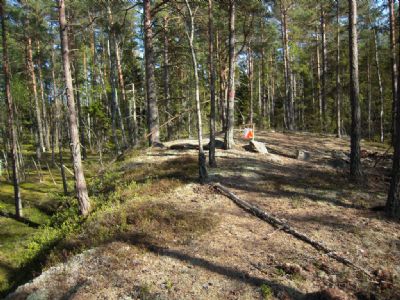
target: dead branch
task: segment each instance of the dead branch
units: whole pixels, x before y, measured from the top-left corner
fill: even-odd
[[[343,257],[333,250],[328,248],[320,242],[317,241],[298,231],[283,221],[277,218],[253,205],[241,199],[234,194],[225,187],[218,183],[212,185],[217,191],[229,198],[233,201],[240,207],[259,218],[265,221],[275,227],[309,244],[316,249],[325,253],[330,257],[347,266],[352,267],[357,270],[367,275],[368,277],[372,278],[374,277],[371,272],[366,269],[362,267],[357,265],[347,258]]]

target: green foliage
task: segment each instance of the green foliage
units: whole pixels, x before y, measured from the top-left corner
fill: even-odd
[[[273,291],[272,291],[271,287],[270,287],[266,284],[262,284],[260,288],[261,290],[261,294],[264,300],[267,300],[272,299],[273,295]]]

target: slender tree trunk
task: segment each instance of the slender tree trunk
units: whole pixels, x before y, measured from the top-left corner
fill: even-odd
[[[386,205],[386,213],[391,217],[398,219],[400,219],[400,139],[399,135],[400,131],[400,114],[396,114],[396,121],[394,126],[397,126],[395,131],[396,135],[394,139],[395,142],[393,158],[392,173],[389,191],[387,200]],[[400,92],[398,89],[397,93],[398,92],[395,105],[400,108]],[[399,70],[395,70],[397,71],[397,85],[400,85],[400,74]],[[397,37],[400,38],[400,30]],[[398,13],[400,19],[400,9]],[[400,57],[400,47],[398,50]],[[394,18],[394,12],[393,15]]]
[[[54,141],[54,148],[58,148],[58,140],[59,133],[58,135],[60,120],[60,114],[61,106],[59,96],[57,95],[58,91],[55,73],[55,64],[54,49],[52,49],[51,57],[52,59],[52,66],[51,68],[53,88],[53,100],[55,104],[55,112],[56,114],[54,120],[54,127],[53,131]]]
[[[198,142],[199,146],[199,179],[202,184],[207,178],[206,157],[203,149],[202,134],[202,126],[201,109],[200,100],[199,79],[198,72],[197,59],[194,44],[194,30],[195,32],[194,23],[194,17],[188,0],[185,0],[186,6],[188,10],[190,20],[189,21],[190,26],[187,35],[191,52],[192,61],[194,73],[195,83],[195,96],[197,119]]]
[[[75,85],[76,97],[77,113],[79,128],[80,138],[80,142],[82,149],[82,160],[86,159],[86,145],[85,140],[84,127],[83,116],[81,99],[80,86],[79,66],[79,62],[75,65],[74,69],[75,73]]]
[[[323,130],[323,109],[322,90],[321,85],[322,87],[321,80],[321,71],[320,54],[319,35],[318,30],[316,35],[317,43],[317,53],[316,57],[317,67],[317,85],[318,97],[319,111],[320,129]]]
[[[337,46],[336,44],[337,49],[336,54],[336,127],[337,131],[336,134],[339,139],[341,136],[341,97],[342,89],[341,91],[340,70],[340,1],[338,0],[336,2],[336,21],[337,25],[336,34],[336,40]]]
[[[157,102],[156,86],[154,70],[155,66],[153,43],[152,18],[151,13],[150,0],[143,0],[144,12],[144,25],[145,39],[144,43],[145,49],[145,65],[146,81],[147,103],[147,115],[148,129],[150,134],[149,137],[149,144],[152,146],[160,142],[159,131],[159,116]]]
[[[367,114],[368,112],[367,116],[368,134],[368,138],[371,139],[371,105],[372,97],[371,93],[372,91],[371,84],[371,76],[370,63],[370,59],[369,42],[366,44],[368,44],[367,65]]]
[[[63,189],[64,195],[68,195],[68,187],[63,160],[62,145],[63,145],[62,140],[63,139],[62,132],[62,128],[60,123],[60,127],[58,131],[59,135],[57,136],[59,148],[59,159],[61,176],[63,185]]]
[[[21,218],[23,216],[22,205],[19,183],[18,158],[18,146],[17,148],[18,141],[18,137],[17,130],[14,113],[15,110],[13,100],[11,93],[11,89],[10,76],[8,56],[7,39],[4,8],[5,8],[4,0],[0,0],[0,13],[2,33],[3,67],[3,71],[5,86],[5,97],[8,113],[8,123],[9,135],[11,147],[11,156],[13,179],[14,192],[15,210],[15,214],[17,218]]]
[[[349,33],[350,77],[350,96],[352,120],[351,125],[351,142],[350,165],[350,174],[353,179],[359,179],[362,174],[360,155],[361,123],[361,115],[359,99],[359,81],[358,58],[358,48],[357,17],[357,4],[356,0],[349,0]]]
[[[398,76],[398,71],[396,59],[397,52],[396,51],[396,24],[395,15],[394,0],[388,0],[389,11],[390,21],[389,19],[390,27],[390,39],[391,61],[391,65],[392,71],[391,69],[392,81],[392,145],[395,145],[394,137],[396,136],[396,114],[398,109],[397,105],[398,101],[398,84],[397,80]]]
[[[249,88],[250,108],[250,117],[249,115],[250,124],[253,124],[254,118],[254,94],[253,75],[254,71],[253,66],[253,62],[252,51],[250,46],[248,46],[248,54],[247,52],[248,60],[248,74]]]
[[[326,132],[327,121],[326,118],[326,105],[327,107],[326,100],[326,85],[327,65],[327,56],[326,35],[326,31],[325,26],[326,28],[325,19],[325,12],[323,7],[321,3],[321,30],[322,62],[322,127],[324,132]]]
[[[280,9],[281,13],[282,33],[284,64],[285,91],[286,100],[284,107],[286,107],[286,125],[288,130],[294,130],[294,105],[292,79],[292,75],[290,63],[290,57],[288,41],[287,15],[287,7],[285,7],[283,1],[280,2],[281,6]]]
[[[38,98],[36,78],[33,62],[32,45],[32,40],[28,35],[27,40],[27,67],[30,78],[31,88],[33,95],[35,107],[35,111],[36,123],[38,138],[38,149],[37,153],[38,155],[38,159],[40,159],[42,153],[46,151],[44,141],[44,132],[42,124],[41,111]]]
[[[227,111],[227,121],[224,141],[225,145],[225,149],[232,149],[234,144],[234,123],[235,119],[234,117],[234,113],[235,87],[235,26],[235,21],[236,7],[235,0],[230,0],[229,5],[229,67],[228,88]]]
[[[209,50],[209,57],[210,79],[210,101],[211,99],[210,107],[211,105],[210,112],[210,131],[209,154],[209,167],[217,167],[216,161],[215,154],[216,116],[216,102],[215,83],[216,79],[214,59],[214,35],[213,12],[213,0],[208,0],[208,16]]]
[[[74,171],[75,183],[77,198],[79,203],[80,213],[85,216],[89,214],[90,210],[90,204],[81,158],[81,153],[77,120],[77,112],[76,112],[71,73],[69,57],[68,31],[68,27],[65,14],[65,4],[64,0],[58,0],[59,10],[59,17],[60,35],[64,75],[66,90],[66,95],[69,113],[69,128],[71,140],[71,147]]]
[[[50,150],[50,129],[47,114],[46,100],[45,98],[43,81],[42,70],[42,65],[40,57],[40,43],[41,42],[37,41],[37,47],[38,55],[39,57],[37,62],[38,64],[39,87],[40,91],[42,108],[42,115],[43,136],[46,148]]]
[[[86,46],[83,51],[83,73],[85,93],[85,97],[86,101],[85,105],[87,108],[90,107],[91,101],[91,95],[89,89],[88,70],[87,58],[86,53]],[[88,143],[86,144],[86,148],[88,147],[92,150],[91,130],[91,126],[90,115],[88,111],[86,114],[86,124],[83,124],[85,130],[82,130],[83,134],[87,133]],[[84,112],[82,112],[82,120],[84,120],[85,119]],[[84,157],[86,157],[86,151],[87,149],[85,149]],[[84,145],[85,144],[81,141],[82,145]]]
[[[122,103],[120,106],[119,100],[117,103],[117,109],[119,117],[119,121],[122,134],[123,142],[125,147],[127,147],[128,142],[126,137],[124,121],[123,116],[125,116],[126,115],[121,112],[121,107],[122,105],[122,108],[126,108],[127,100],[125,87],[125,83],[121,62],[121,58],[119,46],[115,36],[115,33],[113,33],[114,37],[113,36],[114,43],[115,59],[117,68],[118,76],[118,81],[121,92],[122,99]],[[125,110],[124,109],[122,109],[123,112]],[[129,127],[129,122],[128,125]]]
[[[379,90],[380,110],[380,140],[382,144],[384,141],[384,94],[382,81],[382,77],[380,67],[380,62],[378,48],[378,42],[376,30],[374,28],[373,32],[374,36],[375,56],[375,65],[377,70],[378,84]]]
[[[109,49],[110,71],[111,95],[111,101],[112,105],[114,122],[117,123],[121,131],[122,140],[122,144],[123,148],[127,148],[127,142],[124,123],[119,102],[118,95],[117,86],[118,82],[117,75],[118,71],[117,69],[118,61],[118,57],[117,50],[118,52],[118,47],[114,30],[114,24],[111,10],[110,6],[107,6],[107,10],[109,22]],[[116,145],[117,154],[120,152],[119,145]],[[122,82],[119,84],[124,84],[122,76]],[[122,68],[121,70],[121,76],[122,74]]]
[[[172,109],[171,104],[170,85],[169,62],[169,47],[168,30],[168,26],[169,20],[167,16],[164,16],[163,33],[163,58],[164,62],[163,71],[163,81],[164,97],[166,104],[166,110],[167,120],[172,116],[171,111]],[[167,140],[172,140],[173,128],[170,123],[167,123]]]
[[[225,72],[225,67],[220,56],[219,37],[218,31],[216,31],[216,58],[218,63],[219,73],[218,71],[219,77],[219,115],[223,130],[225,131],[227,122],[226,120],[227,106],[227,102],[226,77],[224,76]]]
[[[132,84],[132,92],[131,90],[132,95],[131,100],[129,106],[129,120],[131,120],[133,129],[133,145],[136,145],[138,142],[138,127],[137,118],[136,107],[135,90],[135,86],[133,82]]]
[[[115,151],[118,155],[119,154],[121,153],[121,149],[119,140],[117,132],[117,115],[116,98],[118,97],[116,87],[116,80],[115,76],[113,59],[111,56],[110,42],[108,39],[107,48],[110,68],[110,72],[111,94],[111,122],[113,141],[114,139]]]

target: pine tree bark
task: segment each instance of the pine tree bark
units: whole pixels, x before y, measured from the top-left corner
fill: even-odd
[[[396,114],[396,121],[394,126],[396,127],[394,141],[395,142],[394,149],[391,180],[385,209],[388,216],[392,217],[396,219],[400,219],[400,139],[399,135],[400,131],[400,114]],[[394,104],[398,107],[400,107],[400,91],[397,90],[398,93],[396,99],[397,102]],[[397,85],[400,85],[400,73],[397,69]],[[400,57],[400,46],[397,50]],[[400,18],[400,9],[397,16]],[[400,30],[397,37],[400,38]],[[393,15],[394,18],[394,12]]]
[[[234,144],[234,123],[235,121],[234,114],[235,86],[235,42],[236,38],[235,31],[236,0],[230,0],[229,5],[229,64],[228,87],[227,112],[226,126],[224,142],[224,148],[228,150],[233,148]]]
[[[90,203],[81,158],[81,152],[79,140],[79,134],[77,120],[77,114],[75,104],[69,56],[68,31],[68,27],[65,12],[65,4],[64,0],[58,0],[60,34],[62,57],[66,90],[66,95],[69,114],[69,129],[71,140],[71,147],[73,162],[75,182],[76,193],[79,204],[80,213],[85,216],[89,214],[90,210]]]
[[[145,39],[144,43],[145,49],[145,66],[146,82],[147,104],[147,119],[149,134],[149,142],[150,146],[156,145],[160,142],[159,123],[159,117],[157,101],[156,86],[154,70],[155,66],[153,43],[152,17],[151,12],[151,5],[150,0],[143,0],[144,12],[144,31]]]
[[[359,99],[359,80],[358,57],[358,48],[357,17],[357,4],[356,0],[349,0],[349,38],[350,84],[351,119],[351,142],[350,165],[350,174],[353,179],[357,180],[361,178],[362,173],[360,155],[361,123],[361,113]]]
[[[216,77],[214,59],[214,34],[213,11],[213,0],[208,0],[208,22],[209,44],[209,53],[210,83],[210,124],[209,122],[210,130],[209,155],[209,167],[217,167],[215,155],[216,123],[216,100],[215,85]]]
[[[3,67],[3,71],[5,86],[5,98],[7,107],[8,115],[8,123],[9,135],[11,147],[11,160],[12,164],[13,184],[14,190],[15,212],[15,216],[19,218],[23,217],[22,202],[20,192],[19,180],[18,159],[18,137],[17,128],[15,120],[15,112],[13,100],[11,92],[11,88],[10,75],[8,55],[7,34],[5,20],[5,12],[4,14],[5,5],[4,0],[0,0],[0,13],[2,33]]]

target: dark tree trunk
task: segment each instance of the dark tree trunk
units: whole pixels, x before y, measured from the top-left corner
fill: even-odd
[[[144,43],[145,49],[145,64],[146,82],[147,104],[147,119],[149,134],[149,143],[151,146],[156,144],[160,142],[159,131],[159,116],[157,103],[156,84],[154,71],[155,65],[153,43],[152,18],[151,13],[151,7],[150,0],[143,0],[144,12],[144,31],[145,39]]]
[[[235,21],[236,7],[235,0],[230,0],[229,7],[229,66],[228,89],[227,112],[226,128],[224,141],[225,145],[225,149],[232,149],[234,144],[234,111],[235,89],[235,38]]]
[[[5,21],[4,5],[4,0],[0,0],[0,13],[2,33],[3,67],[3,72],[5,84],[5,98],[7,106],[8,114],[8,123],[9,135],[11,146],[11,156],[13,179],[14,192],[15,208],[15,214],[18,219],[23,216],[21,196],[20,195],[19,179],[18,164],[18,146],[17,148],[18,141],[17,130],[14,113],[14,106],[11,91],[9,64],[8,58],[7,37]]]
[[[352,119],[351,126],[351,142],[350,165],[350,174],[352,178],[357,180],[361,177],[362,173],[360,155],[361,123],[361,115],[359,99],[359,77],[358,62],[357,17],[357,4],[356,0],[349,0],[349,33],[350,77],[350,90],[351,112]]]
[[[400,114],[396,114],[396,121],[394,126],[396,126],[396,135],[394,140],[395,142],[393,158],[392,173],[389,191],[387,200],[386,205],[386,211],[389,216],[398,219],[400,218],[400,140],[399,136],[400,128]],[[400,107],[399,104],[400,94],[399,90],[397,96],[397,101],[396,106]],[[397,84],[400,84],[400,73],[397,69],[397,80],[398,80]],[[400,55],[400,47],[398,50]],[[400,9],[399,11],[399,18],[400,16]],[[399,32],[399,39],[400,37],[400,30]]]
[[[210,95],[211,101],[210,106],[211,104],[210,115],[210,131],[209,154],[209,163],[210,167],[216,167],[215,149],[216,119],[215,83],[216,79],[214,60],[214,35],[213,12],[213,0],[208,0],[208,4],[209,4],[208,8],[209,18],[208,22],[209,40],[209,57],[210,79]]]
[[[79,203],[80,213],[85,216],[89,214],[90,210],[90,204],[81,158],[81,152],[79,140],[79,134],[77,120],[77,114],[75,104],[69,57],[68,32],[68,27],[65,12],[65,4],[64,0],[58,0],[59,10],[59,17],[60,35],[64,75],[66,90],[66,95],[69,113],[69,128],[71,140],[71,147],[74,171],[75,183],[77,198]]]

